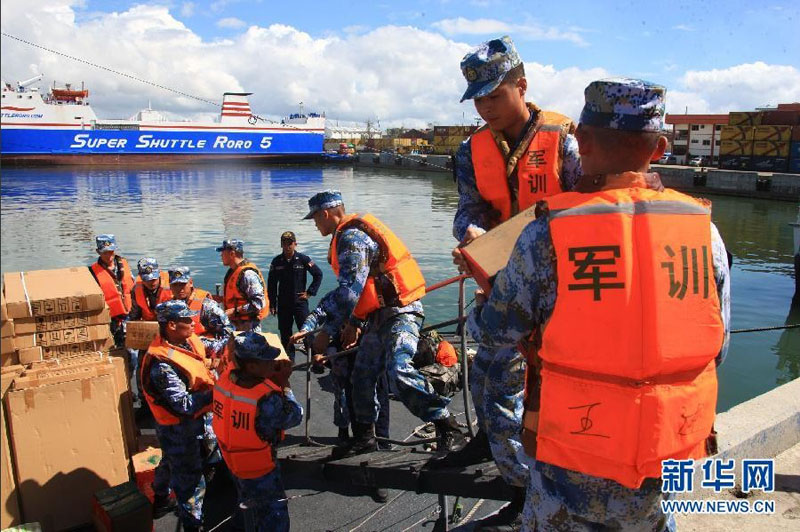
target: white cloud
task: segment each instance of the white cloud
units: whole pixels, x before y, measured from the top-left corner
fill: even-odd
[[[516,39],[543,41],[568,41],[580,46],[587,46],[586,42],[581,36],[578,28],[572,27],[567,31],[552,27],[546,27],[531,21],[523,23],[510,24],[500,20],[484,18],[476,19],[467,19],[463,17],[444,19],[436,22],[431,25],[448,36],[463,35],[484,35],[513,34]]]
[[[181,12],[180,10],[181,15],[185,17],[189,17],[193,16],[196,6],[193,2],[184,2],[181,7]]]
[[[221,28],[237,29],[245,27],[247,24],[242,20],[235,17],[227,17],[221,19],[217,21],[216,25]]]
[[[457,66],[471,45],[450,39],[440,33],[409,27],[385,26],[367,31],[316,37],[288,25],[250,26],[223,39],[205,40],[171,14],[165,6],[140,4],[122,12],[104,13],[76,22],[75,3],[68,0],[44,0],[31,4],[19,0],[2,2],[1,30],[42,45],[219,103],[224,91],[252,91],[252,110],[262,116],[277,119],[294,111],[301,100],[308,111],[325,111],[330,120],[353,121],[379,119],[382,127],[396,126],[423,127],[428,123],[459,124],[463,116],[470,122],[475,113],[471,102],[458,103],[466,85]],[[218,115],[216,107],[61,57],[2,37],[2,77],[9,81],[22,80],[41,72],[47,74],[42,86],[65,82],[86,82],[94,109],[101,118],[127,118],[152,101],[153,107],[186,118]],[[667,93],[670,110],[689,105],[690,112],[742,110],[769,103],[800,101],[800,75],[796,68],[756,63],[719,70],[689,72]],[[530,61],[525,63],[529,82],[529,99],[541,106],[578,118],[587,82],[611,74],[602,68],[560,68]]]
[[[674,26],[673,25],[672,29],[677,30],[689,32],[692,32],[696,30],[691,26],[683,24],[679,24]]]
[[[800,102],[800,70],[794,66],[784,65],[768,65],[764,61],[733,66],[728,68],[702,71],[687,71],[682,77],[676,91],[668,91],[667,95],[668,107],[682,113],[688,105],[690,113],[726,113],[730,111],[752,110],[756,107],[773,106],[780,103]]]

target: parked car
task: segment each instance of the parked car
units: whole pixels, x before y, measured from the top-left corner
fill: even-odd
[[[696,167],[700,167],[705,165],[705,160],[702,156],[698,156],[690,159],[688,163],[688,166]]]
[[[657,162],[659,164],[677,164],[677,160],[676,156],[664,154]]]
[[[660,157],[657,162],[659,164],[668,164],[668,160],[670,156],[670,154],[666,154],[666,153]]]

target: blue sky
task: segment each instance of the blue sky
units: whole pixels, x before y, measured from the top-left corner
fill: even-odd
[[[512,36],[528,69],[530,98],[545,106],[577,115],[583,86],[592,79],[608,75],[639,77],[667,85],[671,111],[718,112],[800,100],[800,2],[666,2],[655,8],[653,2],[525,2],[512,0],[365,2],[291,2],[229,0],[150,2],[41,0],[32,7],[22,0],[3,0],[1,20],[3,31],[115,68],[209,98],[232,88],[254,91],[254,108],[279,115],[300,99],[342,120],[363,120],[371,114],[387,124],[419,125],[425,122],[445,123],[473,113],[468,104],[457,104],[464,83],[457,66],[460,58],[472,45],[504,33]],[[93,82],[96,89],[144,94],[161,102],[170,112],[203,113],[204,109],[172,97],[93,73],[82,66],[47,58],[45,52],[26,50],[4,37],[2,51],[3,79],[21,79],[37,69],[51,72],[54,79],[73,79],[75,73]],[[98,94],[97,105],[107,111],[122,103]]]

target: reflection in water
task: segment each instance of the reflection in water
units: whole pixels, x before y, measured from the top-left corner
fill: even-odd
[[[783,384],[800,377],[800,328],[786,329],[782,332],[778,341],[773,350],[778,357],[777,368],[778,372],[777,379],[777,384]],[[785,323],[787,325],[800,323],[800,300],[795,299],[786,318]]]
[[[312,222],[299,220],[307,213],[307,198],[324,188],[341,189],[349,212],[371,212],[386,222],[407,244],[419,262],[429,284],[455,275],[449,252],[455,244],[450,228],[459,197],[451,175],[331,166],[230,166],[213,165],[144,169],[57,168],[53,169],[4,169],[2,179],[2,259],[0,267],[4,272],[71,266],[95,261],[94,235],[106,232],[116,234],[123,255],[133,263],[145,255],[156,257],[161,266],[186,265],[192,268],[197,286],[213,291],[226,273],[214,248],[227,236],[245,239],[245,255],[266,270],[272,257],[280,253],[280,234],[288,229],[296,232],[299,250],[313,258],[325,273],[320,295],[333,288],[335,280],[326,260],[329,240],[321,237]],[[732,327],[737,328],[777,325],[787,319],[784,313],[792,293],[791,221],[796,217],[796,206],[790,203],[713,196],[713,218],[734,257]],[[728,358],[720,368],[720,411],[798,376],[798,330],[733,335]],[[425,311],[428,324],[456,317],[457,284],[425,297]],[[267,330],[278,330],[273,317],[264,322]],[[778,354],[777,368],[771,352]]]

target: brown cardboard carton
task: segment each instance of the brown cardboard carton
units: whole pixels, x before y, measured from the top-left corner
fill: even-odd
[[[83,312],[102,309],[105,305],[103,294],[86,266],[52,270],[41,270],[26,272],[12,272],[3,274],[3,281],[7,312],[10,318],[17,318]]]
[[[160,330],[158,322],[152,321],[131,321],[126,324],[126,347],[133,349],[147,349]]]
[[[18,355],[19,363],[23,365],[27,365],[42,360],[42,348],[38,346],[33,347],[18,349],[17,353]]]
[[[7,311],[6,303],[5,298],[3,291],[0,291],[0,321],[4,322],[8,320],[9,318]]]
[[[105,324],[101,324],[62,330],[40,332],[15,336],[17,347],[28,347],[37,346],[50,347],[64,345],[77,344],[107,339],[111,336],[109,327]]]
[[[17,345],[17,340],[13,337],[2,337],[0,340],[0,354],[6,355],[14,353]]]
[[[0,326],[0,337],[9,337],[14,335],[15,327],[14,320],[4,320]]]
[[[13,471],[12,455],[10,450],[8,433],[5,412],[5,402],[0,408],[0,517],[0,529],[5,529],[11,526],[20,524],[22,520],[20,509],[16,482]],[[8,373],[0,374],[0,396],[4,398],[7,391],[11,386],[17,373]]]
[[[17,352],[15,351],[11,351],[13,352],[0,354],[0,367],[6,368],[7,367],[12,367],[20,364]]]
[[[30,380],[19,388],[17,381],[6,397],[6,403],[19,492],[26,520],[40,522],[44,532],[52,532],[90,523],[92,519],[92,496],[98,490],[128,481],[128,466],[119,419],[117,393],[113,373],[85,372],[81,375],[39,376],[37,386]]]
[[[106,324],[110,323],[110,315],[108,307],[102,309],[86,312],[67,314],[60,314],[27,318],[19,318],[13,321],[13,326],[14,334],[18,335],[33,334],[33,333],[76,328],[93,325]]]
[[[498,271],[506,266],[514,245],[524,228],[535,219],[535,205],[523,211],[472,241],[461,250],[467,262],[475,280],[481,288],[488,292]]]
[[[99,351],[106,351],[113,347],[114,342],[112,338],[108,338],[104,340],[84,342],[79,343],[54,346],[42,346],[43,359],[63,358],[92,353]]]

